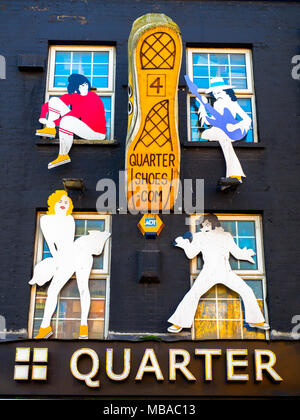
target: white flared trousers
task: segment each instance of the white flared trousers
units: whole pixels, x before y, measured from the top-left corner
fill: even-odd
[[[105,140],[105,134],[99,133],[93,130],[85,123],[79,119],[73,116],[65,115],[70,112],[70,108],[60,99],[56,97],[52,97],[49,101],[49,113],[47,118],[49,126],[53,126],[56,119],[61,118],[59,129],[59,135],[60,145],[59,154],[64,155],[68,154],[73,144],[74,134],[83,139],[90,140]]]
[[[219,283],[223,284],[235,292],[238,293],[243,301],[245,309],[245,319],[247,323],[261,323],[265,321],[253,292],[251,288],[246,284],[244,280],[235,274],[232,272],[227,274],[227,279],[223,281],[206,280],[200,273],[189,292],[184,297],[173,314],[167,321],[183,328],[189,328],[192,326],[196,310],[200,299],[210,288]]]
[[[238,158],[233,147],[232,141],[230,139],[222,130],[216,127],[212,127],[204,131],[201,137],[203,141],[204,140],[213,141],[218,141],[222,149],[226,164],[226,177],[232,177],[236,176],[247,177],[244,173]]]

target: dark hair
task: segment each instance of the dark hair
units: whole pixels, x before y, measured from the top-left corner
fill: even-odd
[[[214,214],[210,213],[210,214],[205,215],[203,220],[201,224],[203,224],[203,222],[207,220],[207,221],[211,223],[213,231],[216,227],[220,227],[221,226],[217,216]]]
[[[79,90],[79,86],[85,83],[87,83],[90,91],[91,87],[91,85],[89,80],[84,76],[80,74],[71,74],[68,79],[68,84],[67,89],[69,94],[71,94],[75,92],[80,93]]]
[[[233,102],[237,101],[237,98],[235,94],[233,89],[229,88],[230,89],[224,89],[224,90],[228,95]],[[213,92],[210,92],[211,97],[215,100],[215,98]]]

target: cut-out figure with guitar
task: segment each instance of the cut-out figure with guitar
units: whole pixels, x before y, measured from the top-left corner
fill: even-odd
[[[246,176],[244,173],[238,158],[231,143],[244,139],[251,126],[251,119],[245,111],[239,105],[232,86],[226,84],[222,77],[214,77],[211,79],[210,88],[205,91],[206,95],[210,94],[214,100],[213,106],[209,104],[206,96],[200,94],[197,85],[192,82],[186,74],[185,79],[191,93],[196,96],[196,99],[199,104],[198,114],[201,125],[205,124],[210,127],[202,131],[201,140],[218,141],[222,149],[226,164],[226,177],[220,179],[219,184],[223,190],[231,187],[235,187],[242,182],[242,177]],[[238,115],[241,120],[236,120]]]

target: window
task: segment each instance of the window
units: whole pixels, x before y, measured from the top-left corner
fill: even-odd
[[[244,307],[242,302],[240,296],[222,284],[217,284],[204,295],[200,298],[196,314],[194,319],[193,338],[198,339],[266,339],[268,334],[266,331],[251,328],[245,321]],[[232,256],[230,258],[230,264],[232,269],[238,275],[252,288],[261,310],[267,322],[267,311],[265,299],[266,295],[266,282],[264,265],[262,235],[261,216],[257,215],[231,215],[217,214],[219,220],[224,230],[231,233],[236,244],[241,248],[247,247],[255,252],[254,258],[255,264],[250,263],[245,261],[237,260]],[[191,261],[191,286],[201,270],[203,262],[200,254]],[[193,215],[191,228],[193,233],[199,231],[199,215]]]
[[[91,305],[88,319],[89,333],[89,338],[94,339],[102,339],[107,336],[108,322],[110,266],[110,239],[105,245],[103,253],[99,256],[93,256],[93,266],[91,272],[89,283],[89,287],[91,298]],[[52,318],[51,325],[54,333],[53,338],[68,339],[78,338],[79,333],[81,310],[79,295],[75,276],[73,276],[62,289],[58,298],[56,310]],[[111,219],[109,215],[73,213],[75,221],[75,239],[83,235],[87,234],[89,230],[107,231],[111,232]],[[29,334],[32,338],[37,334],[42,320],[47,293],[47,289],[50,283],[47,283],[41,287],[34,285],[32,289],[29,323]],[[35,264],[40,261],[51,256],[39,226],[40,217],[45,213],[38,213],[35,253]]]
[[[255,114],[255,102],[252,70],[251,51],[243,49],[209,49],[197,48],[197,49],[187,49],[187,64],[188,74],[190,78],[198,87],[202,95],[210,86],[211,77],[222,77],[225,83],[233,87],[239,104],[252,120],[252,125],[245,139],[246,142],[257,142],[257,134]],[[201,141],[201,134],[207,126],[200,126],[197,112],[198,110],[198,104],[194,96],[189,94],[187,102],[188,106],[188,115],[189,141]]]
[[[107,127],[106,139],[113,139],[114,105],[115,51],[114,47],[78,46],[51,46],[49,52],[48,73],[46,95],[46,101],[53,96],[60,96],[67,92],[68,78],[70,74],[75,73],[82,74],[88,78],[92,87],[99,96],[104,104]]]

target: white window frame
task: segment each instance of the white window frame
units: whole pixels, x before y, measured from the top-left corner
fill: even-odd
[[[219,220],[220,221],[254,221],[255,223],[256,246],[257,266],[257,270],[232,270],[244,280],[256,280],[261,281],[263,294],[263,299],[262,297],[265,318],[268,323],[268,312],[266,302],[267,291],[266,284],[266,279],[264,257],[262,219],[261,215],[245,214],[231,214],[215,213]],[[201,270],[197,269],[197,256],[190,261],[190,286],[191,288]],[[196,222],[202,214],[194,214],[190,216],[190,233],[196,233]],[[195,330],[193,322],[192,333],[192,339],[195,339]],[[265,336],[267,340],[269,336],[269,332],[265,331]]]
[[[57,51],[72,51],[70,52],[79,51],[105,51],[109,53],[108,88],[96,88],[95,93],[100,96],[107,96],[111,97],[111,130],[110,139],[106,140],[110,140],[114,138],[114,121],[115,99],[115,84],[116,62],[116,51],[115,47],[110,46],[106,46],[66,45],[51,45],[49,48],[47,75],[45,98],[45,102],[49,101],[50,96],[60,96],[67,92],[66,88],[60,87],[54,87],[55,58]]]
[[[106,339],[108,335],[109,319],[109,314],[110,282],[111,260],[111,238],[109,238],[106,243],[102,254],[103,256],[103,269],[91,269],[90,279],[106,280],[105,295],[104,333],[104,339]],[[44,239],[40,226],[41,217],[47,213],[45,212],[38,212],[37,217],[37,224],[35,236],[34,254],[34,258],[33,269],[36,264],[42,260]],[[90,212],[82,213],[84,212],[73,212],[72,215],[75,220],[86,220],[97,219],[105,221],[105,230],[112,233],[112,219],[110,214],[106,213],[101,214]],[[33,331],[35,307],[37,289],[37,285],[32,285],[31,290],[29,311],[28,324],[28,338],[33,338]],[[75,278],[73,274],[72,279]]]
[[[234,89],[235,94],[238,99],[251,99],[252,116],[253,138],[253,143],[258,143],[257,126],[256,111],[255,100],[254,81],[253,72],[252,57],[252,53],[250,49],[220,48],[187,48],[186,61],[187,74],[192,81],[193,79],[193,53],[210,53],[241,54],[245,54],[247,82],[248,89]],[[195,96],[188,92],[187,99],[187,112],[188,120],[187,124],[188,134],[188,140],[191,141],[191,126],[190,103],[190,99]],[[204,94],[205,89],[201,89],[200,93]]]

